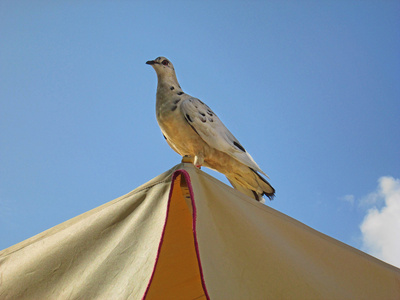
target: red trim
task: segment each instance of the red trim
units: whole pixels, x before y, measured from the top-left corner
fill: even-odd
[[[192,228],[194,237],[194,241],[197,259],[200,273],[202,286],[206,296],[207,300],[211,300],[210,299],[206,286],[200,257],[199,248],[197,237],[196,225],[197,223],[197,209],[196,204],[194,198],[193,188],[192,188],[190,176],[187,171],[183,170],[178,170],[174,172],[174,174],[178,172],[184,175],[186,182],[188,186],[191,199],[193,215],[192,218]]]
[[[162,233],[159,244],[156,257],[155,264],[154,263],[152,274],[149,281],[145,292],[142,298],[142,300],[144,300],[146,297],[155,274],[156,268],[159,258],[166,228],[167,220],[168,218],[170,205],[173,188],[175,177],[175,171],[172,176],[172,179],[171,186],[168,198],[168,201],[166,214],[163,228]]]
[[[206,286],[205,282],[201,263],[198,243],[197,238],[196,224],[197,216],[197,210],[196,205],[194,200],[194,196],[193,189],[191,183],[190,176],[186,170],[180,169],[172,173],[171,185],[168,199],[167,210],[164,224],[162,234],[157,252],[156,260],[153,269],[150,279],[145,292],[142,299],[143,300],[145,299],[148,293],[151,283],[153,279],[160,254],[166,228],[167,221],[168,217],[172,193],[174,187],[174,183],[177,176],[181,174],[183,175],[188,186],[189,191],[191,200],[192,208],[192,228],[193,232],[196,255],[198,263],[200,273],[202,286],[206,296],[207,300],[210,300]]]

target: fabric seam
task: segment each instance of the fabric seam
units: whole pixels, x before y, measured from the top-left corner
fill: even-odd
[[[141,300],[145,300],[149,291],[152,281],[154,277],[162,246],[164,239],[165,232],[169,213],[170,205],[176,177],[182,174],[188,186],[189,192],[191,198],[192,210],[192,230],[194,239],[194,243],[196,254],[203,290],[207,299],[210,300],[207,289],[205,283],[201,262],[200,257],[199,248],[197,238],[196,226],[197,216],[197,210],[194,199],[194,195],[189,173],[183,169],[179,169],[173,172],[171,180],[171,184],[168,199],[167,210],[166,214],[163,228],[157,252],[157,254],[152,273],[144,294]]]

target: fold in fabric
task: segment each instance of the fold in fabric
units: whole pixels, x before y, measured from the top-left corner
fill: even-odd
[[[164,224],[171,182],[171,175],[176,168],[173,168],[124,196],[103,205],[56,226],[33,237],[0,252],[0,299],[140,299],[145,291],[153,269]]]
[[[143,299],[209,299],[204,280],[196,233],[196,207],[195,203],[189,175],[185,170],[177,170],[173,174],[166,219],[152,276]]]

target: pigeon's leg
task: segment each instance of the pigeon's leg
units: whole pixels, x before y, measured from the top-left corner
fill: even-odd
[[[193,157],[192,157],[189,155],[184,155],[182,158],[181,162],[184,163],[191,163],[193,164],[194,162]]]
[[[194,163],[192,164],[196,165],[194,166],[200,169],[202,165],[204,162],[204,158],[202,154],[198,154],[196,155],[195,156]]]

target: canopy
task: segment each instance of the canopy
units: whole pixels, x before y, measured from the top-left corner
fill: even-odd
[[[244,195],[189,164],[180,164],[127,194],[0,252],[0,299],[241,299],[400,299],[400,270],[323,234],[283,214]]]

